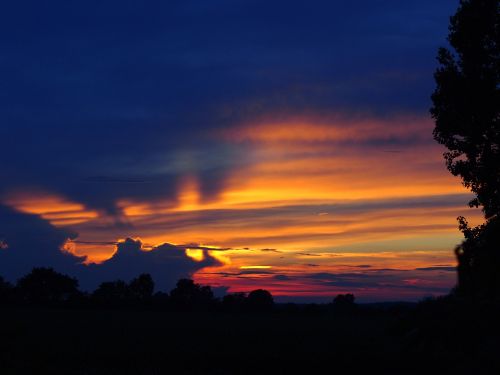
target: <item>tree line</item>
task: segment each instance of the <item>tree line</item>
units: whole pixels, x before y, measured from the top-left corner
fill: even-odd
[[[227,311],[271,311],[275,306],[272,294],[268,291],[263,289],[257,289],[247,293],[240,292],[227,294],[221,298],[216,298],[211,287],[198,284],[190,279],[180,279],[175,286],[169,293],[161,291],[155,292],[155,283],[150,274],[144,273],[128,282],[120,280],[102,282],[93,292],[84,292],[79,289],[79,283],[77,279],[58,272],[51,268],[36,267],[29,273],[19,279],[15,285],[8,282],[0,276],[0,305],[37,307],[112,308],[156,308],[178,310],[214,310],[221,309]],[[353,294],[341,294],[334,299],[332,304],[340,311],[351,311],[355,305]]]

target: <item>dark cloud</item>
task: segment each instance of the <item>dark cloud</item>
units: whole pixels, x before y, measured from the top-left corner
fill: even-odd
[[[264,248],[259,250],[262,252],[269,252],[278,253],[282,253],[282,251],[272,248]]]
[[[198,263],[185,255],[185,248],[169,244],[164,244],[154,247],[150,250],[144,250],[142,241],[128,238],[125,241],[118,243],[116,252],[111,258],[98,265],[94,264],[88,266],[84,276],[88,275],[84,281],[86,286],[93,288],[96,286],[95,280],[116,279],[120,279],[129,280],[142,273],[148,273],[152,275],[157,287],[161,290],[168,290],[173,287],[178,279],[190,276],[196,271],[204,267],[218,265],[218,261],[208,255],[207,251],[204,250],[204,259]]]
[[[195,250],[217,251],[223,251],[221,252],[227,251],[234,250],[233,248],[229,247],[212,247],[204,246],[197,244],[184,244],[180,245],[170,245],[180,248],[185,249],[187,248]]]
[[[203,275],[214,275],[226,278],[230,277],[243,278],[251,278],[252,276],[267,275],[272,275],[275,273],[272,271],[268,270],[254,269],[256,270],[250,269],[246,269],[236,272],[201,272],[198,274]]]
[[[328,286],[342,288],[350,288],[354,291],[359,290],[374,290],[381,289],[392,290],[396,296],[398,290],[411,290],[418,291],[422,293],[433,293],[444,294],[449,292],[450,286],[430,285],[425,279],[423,280],[411,270],[381,269],[371,271],[365,271],[362,273],[333,273],[325,272],[308,274],[303,276],[304,279],[314,280],[317,283]],[[407,282],[413,278],[416,282]]]
[[[311,257],[322,257],[322,255],[320,254],[309,253],[303,252],[299,252],[295,254],[298,255],[299,255]]]
[[[204,253],[204,261],[197,262],[186,256],[185,248],[169,244],[159,245],[146,252],[141,241],[128,238],[124,241],[116,243],[117,249],[111,258],[100,264],[84,265],[85,257],[78,257],[60,249],[69,241],[77,239],[77,234],[63,229],[57,228],[35,215],[22,214],[0,205],[0,237],[3,245],[0,251],[0,274],[8,279],[13,281],[27,273],[34,267],[51,267],[59,271],[75,276],[80,280],[82,288],[89,290],[94,289],[101,281],[119,279],[129,280],[142,273],[150,273],[154,278],[157,288],[161,290],[170,290],[179,278],[188,277],[201,268],[220,264],[217,260],[209,256],[208,251],[200,247]]]
[[[426,267],[416,268],[416,270],[421,271],[440,271],[451,272],[455,272],[457,271],[456,267],[450,266],[433,266],[431,267]]]
[[[289,281],[291,278],[289,276],[281,274],[277,274],[279,275],[275,275],[272,277],[276,280],[281,281]]]
[[[41,266],[52,267],[63,272],[71,272],[85,261],[85,257],[77,257],[66,252],[60,250],[67,240],[76,238],[77,234],[67,230],[56,228],[44,220],[36,216],[18,213],[0,204],[0,237],[7,248],[0,250],[0,274],[8,279],[13,281],[29,271],[35,266]]]

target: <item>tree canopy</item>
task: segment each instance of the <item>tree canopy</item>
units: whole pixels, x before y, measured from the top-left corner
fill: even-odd
[[[24,301],[32,303],[63,302],[75,297],[79,295],[78,284],[78,280],[59,273],[50,268],[39,267],[34,269],[28,274],[21,278],[17,283],[18,293]]]
[[[451,48],[440,48],[438,55],[439,67],[435,74],[437,87],[432,97],[433,103],[431,113],[436,123],[434,134],[436,140],[448,148],[445,157],[447,166],[451,173],[462,178],[463,182],[477,196],[470,202],[471,206],[482,207],[487,220],[498,215],[500,208],[500,28],[500,0],[461,0],[457,13],[451,17],[448,40]]]

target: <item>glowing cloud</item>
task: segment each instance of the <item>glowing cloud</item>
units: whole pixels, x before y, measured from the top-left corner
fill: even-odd
[[[7,196],[0,202],[21,212],[39,215],[53,224],[57,226],[63,226],[79,224],[95,219],[100,215],[95,211],[89,210],[82,204],[69,201],[63,197],[51,194],[36,192],[19,192]]]
[[[198,282],[227,287],[232,291],[247,291],[258,286],[270,289],[276,296],[326,296],[332,293],[354,291],[368,299],[379,293],[389,296],[392,291],[402,298],[415,298],[427,291],[439,292],[454,285],[453,274],[435,266],[442,264],[453,268],[454,261],[451,249],[461,238],[454,218],[465,214],[473,219],[481,217],[478,211],[467,212],[465,204],[469,199],[469,193],[444,167],[440,148],[432,139],[432,123],[425,117],[400,117],[381,119],[334,116],[328,119],[302,118],[283,121],[262,121],[220,130],[213,135],[222,146],[230,144],[246,150],[241,160],[233,160],[219,191],[209,200],[203,198],[204,175],[193,172],[193,162],[186,163],[186,171],[180,170],[172,196],[147,200],[120,198],[115,204],[122,216],[119,225],[79,204],[53,194],[15,194],[5,197],[4,202],[18,211],[39,215],[56,226],[72,225],[79,234],[78,240],[67,242],[63,249],[73,254],[87,257],[86,261],[110,265],[118,259],[114,249],[130,246],[144,258],[157,259],[144,253],[156,249],[154,254],[182,254]],[[132,232],[142,240],[116,241],[130,236]],[[366,274],[377,280],[372,288],[365,279]],[[168,240],[180,245],[162,245]]]

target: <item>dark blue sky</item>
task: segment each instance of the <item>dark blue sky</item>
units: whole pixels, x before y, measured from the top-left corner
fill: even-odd
[[[0,26],[1,57],[0,118],[2,191],[25,185],[37,185],[62,192],[90,205],[111,207],[116,194],[152,196],[157,188],[151,186],[136,193],[122,186],[119,193],[102,184],[98,187],[80,183],[82,179],[111,175],[154,178],[162,190],[175,178],[176,171],[157,171],[155,161],[156,156],[204,142],[206,153],[220,152],[223,159],[237,151],[214,146],[216,152],[199,137],[212,129],[237,123],[242,119],[270,114],[350,112],[387,116],[396,113],[426,113],[429,106],[436,49],[445,43],[448,19],[458,1],[375,1],[335,1],[50,1],[18,1],[3,5]],[[211,165],[195,165],[196,173],[216,176],[204,179],[207,193],[217,189],[217,182],[228,166],[215,160]],[[120,170],[123,165],[131,167],[127,173]]]
[[[1,224],[12,217],[21,224],[23,215],[41,212],[27,208],[30,195],[58,197],[60,203],[72,202],[97,215],[100,221],[87,221],[83,227],[70,227],[71,232],[40,223],[49,216],[27,217],[25,226],[56,237],[49,247],[59,247],[67,238],[107,230],[110,242],[140,233],[124,212],[124,205],[139,202],[165,207],[176,204],[187,177],[197,180],[201,202],[213,202],[229,185],[229,178],[269,157],[270,153],[259,153],[251,142],[221,140],[228,131],[267,121],[281,123],[297,118],[348,119],[335,129],[362,133],[373,128],[355,122],[365,118],[376,124],[380,134],[364,141],[359,150],[376,146],[394,153],[407,146],[428,150],[430,140],[419,136],[431,132],[418,130],[413,119],[427,119],[438,47],[446,45],[447,26],[459,0],[269,1],[260,0],[82,1],[16,1],[1,4],[0,15],[0,244],[9,242],[7,235],[17,237],[23,230]],[[149,228],[166,225],[150,219]],[[201,223],[204,219],[197,216],[187,221]],[[429,168],[417,165],[412,174]],[[15,243],[35,244],[35,238]],[[288,157],[271,155],[283,162]],[[306,192],[303,199],[317,198]],[[293,207],[302,207],[305,202],[295,202]],[[58,219],[47,219],[57,227]],[[359,146],[359,139],[347,139]],[[344,144],[346,155],[352,149]],[[214,217],[227,215],[217,211]]]

